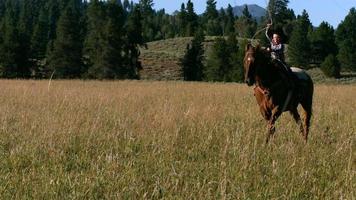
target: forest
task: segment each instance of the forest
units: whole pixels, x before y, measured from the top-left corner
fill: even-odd
[[[205,12],[201,14],[195,12],[193,1],[189,0],[173,13],[168,13],[164,10],[154,10],[154,0],[141,0],[137,3],[127,0],[110,0],[106,1],[94,0],[89,1],[77,0],[0,0],[0,78],[48,78],[52,76],[59,79],[71,79],[75,78],[94,79],[140,79],[140,72],[144,67],[140,61],[140,48],[145,48],[147,42],[179,37],[192,37],[192,43],[187,45],[186,54],[181,60],[182,73],[184,80],[195,81],[242,81],[242,58],[244,51],[244,46],[248,40],[255,36],[257,41],[264,46],[269,44],[262,30],[258,35],[254,35],[261,30],[273,19],[272,31],[278,33],[282,36],[282,41],[288,45],[288,64],[307,69],[311,67],[320,67],[327,76],[338,78],[341,71],[356,71],[356,33],[356,8],[351,8],[348,14],[339,26],[334,28],[327,22],[322,22],[317,28],[311,24],[308,13],[304,10],[302,14],[296,15],[292,9],[288,8],[289,0],[269,0],[266,16],[259,19],[253,18],[246,5],[242,16],[235,16],[231,4],[226,8],[217,9],[215,0],[207,0]],[[204,52],[203,44],[205,36],[215,36],[215,41],[208,56],[203,56]]]

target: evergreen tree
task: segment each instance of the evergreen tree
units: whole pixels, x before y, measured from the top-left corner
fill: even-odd
[[[226,76],[225,81],[239,82],[243,82],[244,78],[244,70],[242,61],[243,61],[244,56],[245,52],[244,53],[244,48],[240,48],[240,46],[235,34],[231,33],[228,37],[227,42],[228,47],[228,51],[230,55],[229,64],[231,66],[229,71]]]
[[[47,47],[47,57],[48,57],[53,49],[53,45],[54,41],[56,38],[57,25],[60,15],[60,10],[58,0],[49,0],[47,4],[46,5],[46,9],[47,7],[49,14],[48,12],[49,28],[48,39],[49,41]]]
[[[216,8],[216,1],[214,0],[207,0],[207,5],[206,10],[203,17],[204,19],[203,21],[205,26],[206,34],[206,35],[215,36],[222,35],[222,30],[218,19],[219,15],[219,14]]]
[[[97,78],[96,71],[98,71],[102,68],[103,58],[102,54],[104,49],[105,41],[105,34],[104,30],[106,21],[107,21],[104,3],[98,0],[92,0],[89,4],[87,12],[87,33],[84,45],[84,52],[86,60],[86,64],[89,70],[88,76],[92,78]]]
[[[48,12],[44,7],[40,12],[39,18],[34,28],[34,31],[32,35],[31,44],[31,58],[35,59],[36,60],[41,60],[45,58],[46,56],[47,45],[49,41],[49,36],[48,38],[49,33],[49,29]]]
[[[308,38],[308,33],[311,28],[311,24],[307,12],[304,10],[301,16],[298,16],[295,27],[292,33],[288,49],[288,54],[290,63],[294,66],[307,68],[309,64],[311,51],[310,48],[310,42]]]
[[[277,33],[281,36],[283,41],[289,41],[293,28],[293,24],[296,18],[296,17],[293,10],[288,8],[288,6],[289,0],[270,0],[268,4],[267,14],[268,18],[266,18],[267,21],[262,23],[265,24],[270,23],[271,18],[273,21],[273,26],[272,28],[273,32]]]
[[[225,25],[224,28],[224,35],[230,35],[235,33],[234,25],[235,21],[235,17],[234,15],[232,6],[229,3],[228,6],[226,13],[226,16],[227,20]]]
[[[139,79],[139,72],[142,68],[141,63],[139,60],[140,53],[139,46],[143,46],[144,44],[143,32],[142,21],[142,17],[140,11],[138,7],[134,7],[132,12],[129,16],[126,25],[126,32],[127,37],[126,39],[125,54],[126,66],[128,74],[128,78],[135,79]]]
[[[225,39],[220,37],[215,40],[215,41],[208,57],[207,58],[206,68],[204,74],[205,72],[205,77],[207,81],[228,81],[226,76],[227,76],[231,69],[230,60],[230,55],[229,48]]]
[[[337,57],[341,65],[341,68],[345,69],[350,70],[356,71],[356,17],[356,9],[352,8],[349,13],[338,27],[336,33],[336,38],[339,49],[339,53]]]
[[[335,55],[331,54],[327,56],[324,61],[321,65],[321,69],[326,76],[329,77],[340,78],[340,65]]]
[[[187,25],[186,28],[186,36],[191,36],[195,35],[196,32],[198,28],[198,15],[195,13],[194,8],[194,4],[190,1],[192,0],[188,0],[186,10],[187,11],[186,14]]]
[[[319,27],[317,27],[315,31],[310,32],[309,37],[311,44],[311,51],[312,59],[314,63],[321,63],[328,55],[333,54],[331,55],[336,55],[338,50],[335,40],[334,29],[326,22],[322,22]]]
[[[142,25],[143,29],[144,39],[145,42],[149,41],[153,41],[155,38],[155,29],[154,25],[153,20],[155,13],[152,7],[154,6],[153,0],[140,0],[139,3],[142,15]]]
[[[204,49],[203,45],[204,39],[203,31],[198,31],[193,40],[191,45],[187,45],[187,48],[186,53],[181,61],[182,70],[183,72],[184,80],[189,81],[202,81],[203,77],[203,63]]]
[[[40,6],[43,3],[42,0],[34,0],[30,1],[29,0],[25,1],[20,1],[20,10],[18,27],[19,33],[19,45],[20,43],[17,61],[19,66],[17,71],[19,77],[25,78],[29,77],[31,73],[31,69],[33,64],[30,62],[31,52],[31,39],[33,32],[34,26],[38,18]]]
[[[122,29],[123,30],[124,21],[122,20],[124,16],[122,7],[118,4],[116,0],[109,0],[107,7],[107,23],[104,28],[104,36],[103,40],[104,44],[102,50],[103,50],[102,54],[102,58],[93,75],[101,79],[114,79],[114,78],[118,79],[122,79],[127,78],[126,76],[127,72],[124,66],[122,55],[123,47],[123,34]]]
[[[20,37],[18,29],[16,25],[18,20],[18,3],[12,0],[6,0],[6,9],[4,17],[2,21],[1,27],[0,32],[1,30],[0,57],[0,73],[1,77],[10,78],[14,78],[18,76],[19,66],[19,61],[18,63],[19,58],[20,46]]]
[[[252,16],[249,11],[247,6],[246,4],[243,11],[243,15],[236,21],[236,28],[238,33],[240,37],[251,38],[252,38],[255,33],[257,28],[257,24],[256,20],[252,19]]]
[[[54,42],[53,50],[51,53],[49,60],[49,64],[52,69],[56,70],[56,77],[61,78],[75,78],[80,77],[83,69],[82,58],[82,44],[80,32],[81,32],[80,24],[78,20],[80,18],[80,14],[78,6],[78,0],[70,0],[67,5],[60,17],[58,23],[56,35],[56,38]]]
[[[181,8],[177,16],[178,22],[179,35],[182,37],[185,37],[186,36],[187,22],[187,14],[186,10],[185,5],[183,2],[181,5]]]

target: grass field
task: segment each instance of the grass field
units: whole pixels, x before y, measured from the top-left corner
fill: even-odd
[[[259,113],[251,89],[244,85],[170,82],[141,82],[53,81],[49,90],[47,81],[30,81],[0,80],[0,111],[1,115],[0,142],[0,199],[265,199],[356,199],[356,149],[356,85],[316,85],[313,118],[309,142],[305,145],[296,125],[288,114],[284,114],[277,124],[276,136],[268,146],[264,145],[266,126]]]

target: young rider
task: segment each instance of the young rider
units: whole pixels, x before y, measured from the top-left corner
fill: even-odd
[[[270,47],[267,48],[267,51],[271,53],[271,56],[273,60],[278,62],[277,64],[278,66],[282,65],[283,66],[281,70],[284,72],[282,75],[286,81],[289,89],[294,89],[295,86],[293,81],[294,77],[293,73],[290,68],[285,62],[284,50],[285,48],[284,44],[282,43],[279,35],[275,33],[274,35],[273,33],[273,38],[271,39],[268,34],[271,24],[267,24],[266,35],[270,42]]]

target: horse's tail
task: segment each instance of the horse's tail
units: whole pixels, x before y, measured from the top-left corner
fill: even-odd
[[[309,78],[307,81],[307,87],[305,88],[306,90],[304,94],[302,99],[301,104],[303,108],[304,122],[304,137],[306,141],[308,136],[311,121],[312,113],[313,98],[314,92],[314,84],[311,78],[309,76]]]

